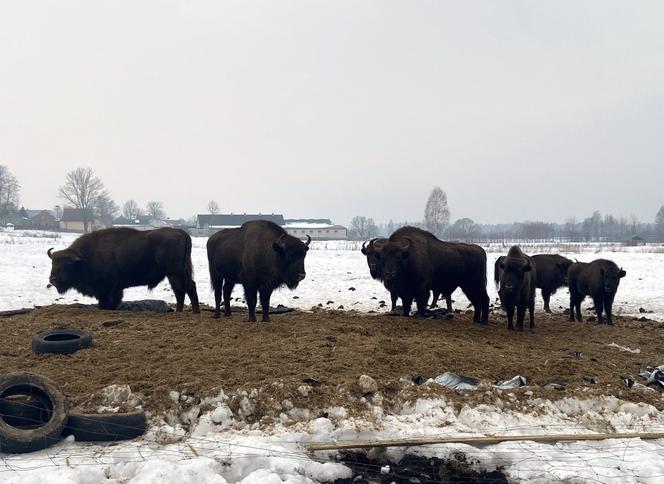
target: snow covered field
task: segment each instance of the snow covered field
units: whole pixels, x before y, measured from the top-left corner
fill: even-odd
[[[334,453],[306,454],[303,443],[337,440],[495,434],[512,435],[541,434],[575,434],[599,432],[664,432],[664,413],[649,405],[626,403],[614,398],[568,398],[553,402],[536,398],[526,406],[519,406],[510,391],[481,387],[491,404],[456,407],[445,399],[409,401],[389,413],[382,407],[380,394],[365,401],[370,419],[353,418],[341,407],[324,409],[329,416],[320,419],[314,409],[293,408],[284,412],[282,422],[268,426],[250,425],[231,411],[224,393],[209,400],[216,409],[193,420],[189,434],[177,425],[154,425],[141,440],[107,446],[78,443],[68,439],[44,451],[18,456],[0,455],[0,482],[7,483],[152,483],[156,482],[199,483],[311,483],[351,477],[351,469],[333,461]],[[493,470],[500,466],[514,482],[664,482],[664,441],[629,440],[543,444],[523,441],[478,447],[463,445],[434,445],[408,448],[407,453],[443,457],[462,451],[480,469]],[[273,296],[273,305],[282,304],[303,309],[319,305],[364,311],[379,310],[379,300],[390,301],[384,287],[371,279],[358,244],[349,242],[314,242],[306,260],[307,277],[295,291],[282,290]],[[0,232],[0,310],[55,303],[96,302],[71,291],[62,297],[53,289],[46,289],[51,264],[45,252],[49,247],[66,248],[77,235],[21,232]],[[638,315],[641,307],[655,312],[647,316],[664,321],[664,254],[655,249],[587,246],[575,246],[563,255],[585,261],[601,257],[610,258],[628,272],[619,289],[615,313]],[[193,260],[200,301],[212,304],[205,248],[206,238],[194,238]],[[175,302],[170,288],[164,283],[150,293],[143,287],[125,291],[125,300],[155,298]],[[567,307],[567,290],[561,290],[552,300],[552,308]],[[489,272],[496,257],[507,252],[507,247],[489,247]],[[387,450],[387,457],[398,460],[405,449]],[[465,307],[467,301],[459,292],[455,293],[456,307]],[[546,247],[523,247],[529,253],[550,252]],[[163,443],[173,436],[182,438],[177,442]],[[490,296],[496,298],[495,287],[489,285]],[[239,287],[235,296],[243,296]]]
[[[352,309],[362,311],[383,311],[378,302],[385,301],[389,305],[389,295],[381,284],[371,279],[364,257],[359,250],[360,243],[346,241],[312,242],[312,248],[305,261],[307,277],[294,292],[283,288],[272,295],[271,305],[280,304],[306,310],[321,304],[326,307]],[[96,301],[71,291],[61,297],[54,288],[47,289],[50,262],[45,251],[52,246],[59,250],[67,247],[78,235],[37,232],[0,232],[0,310],[51,304],[79,302],[92,303]],[[664,247],[630,247],[590,244],[573,244],[568,246],[524,245],[524,250],[530,253],[562,252],[566,257],[586,261],[602,258],[611,259],[627,271],[627,277],[621,281],[613,314],[638,315],[640,307],[653,312],[650,317],[664,322]],[[210,286],[205,245],[208,238],[194,237],[192,256],[199,297],[202,303],[213,304],[213,295]],[[165,280],[150,293],[146,287],[126,289],[124,301],[156,297],[174,303],[176,299]],[[489,291],[492,300],[498,296],[492,281],[493,261],[500,255],[504,255],[508,248],[495,244],[487,248]],[[551,307],[555,310],[561,306],[567,308],[569,304],[568,291],[563,289],[552,297]],[[453,296],[457,308],[465,308],[469,302],[458,289]],[[242,298],[242,287],[236,286],[233,297]],[[543,302],[539,296],[536,303],[541,310]],[[583,307],[590,307],[593,303],[588,299]]]

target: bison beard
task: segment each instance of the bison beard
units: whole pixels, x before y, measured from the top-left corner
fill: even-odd
[[[183,311],[185,294],[189,296],[193,312],[200,312],[198,299],[191,261],[191,237],[185,232],[178,229],[168,228],[146,231],[140,231],[129,228],[109,228],[84,235],[75,240],[68,249],[58,251],[48,250],[47,253],[52,262],[50,282],[61,294],[72,288],[87,296],[98,298],[100,309],[116,309],[122,301],[123,290],[130,287],[147,285],[152,290],[167,276],[176,298],[176,311]]]
[[[231,295],[234,285],[238,283],[243,285],[249,313],[249,321],[256,322],[255,312],[258,292],[262,308],[262,321],[269,322],[269,305],[272,292],[283,284],[294,290],[305,277],[304,261],[311,239],[308,235],[306,244],[295,237],[288,235],[283,228],[269,221],[258,220],[245,223],[239,228],[220,230],[208,239],[207,248],[210,276],[215,295],[215,308],[214,317],[219,319],[222,291],[224,302],[224,316],[231,316]]]

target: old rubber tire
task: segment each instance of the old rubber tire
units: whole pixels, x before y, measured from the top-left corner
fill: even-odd
[[[34,336],[32,340],[32,349],[36,354],[45,353],[70,354],[82,349],[92,346],[92,339],[89,333],[81,330],[69,329],[56,329],[43,332]]]
[[[42,425],[51,418],[51,413],[48,409],[49,405],[48,401],[32,396],[33,397],[16,399],[14,398],[0,398],[0,416],[9,426],[25,429],[34,428]]]
[[[50,413],[50,419],[43,425],[32,428],[21,428],[10,425],[5,420],[0,418],[0,453],[20,453],[31,452],[43,449],[59,441],[63,430],[69,416],[68,402],[63,392],[49,379],[32,373],[11,373],[0,376],[0,399],[18,395],[32,396],[45,403]]]
[[[133,439],[144,434],[147,425],[146,418],[144,411],[140,410],[126,413],[110,414],[86,414],[75,412],[70,413],[69,419],[63,431],[63,436],[73,435],[76,441],[113,441]]]

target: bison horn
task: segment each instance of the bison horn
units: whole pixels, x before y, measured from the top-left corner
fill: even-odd
[[[405,251],[410,249],[412,245],[412,240],[410,237],[404,236],[403,239],[405,239],[407,241],[407,245],[402,249],[405,250]]]
[[[53,258],[52,254],[53,248],[51,248],[47,250],[47,254],[50,259],[54,259]]]
[[[307,242],[305,243],[305,247],[309,247],[309,246],[311,242],[311,237],[308,235],[306,235],[307,239]]]

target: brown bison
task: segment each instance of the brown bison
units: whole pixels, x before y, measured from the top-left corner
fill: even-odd
[[[573,261],[557,254],[538,254],[531,257],[535,264],[537,279],[537,287],[541,289],[542,296],[544,301],[544,311],[551,314],[550,305],[550,301],[551,295],[555,294],[559,288],[568,285],[568,270]]]
[[[486,288],[486,253],[481,247],[471,244],[443,242],[427,231],[413,227],[407,226],[394,231],[378,255],[382,261],[382,276],[387,288],[396,292],[403,302],[403,316],[409,315],[413,300],[417,303],[419,317],[425,315],[430,290],[447,295],[451,295],[458,286],[474,306],[474,321],[486,324],[488,320],[489,299]]]
[[[620,268],[611,260],[599,259],[589,263],[575,262],[570,267],[568,273],[570,296],[570,311],[569,320],[574,321],[576,311],[576,321],[582,321],[581,308],[581,303],[586,296],[592,297],[597,315],[598,322],[603,322],[602,312],[606,312],[607,324],[613,324],[612,317],[612,306],[621,278],[625,277],[626,272]]]
[[[124,288],[147,285],[151,289],[157,286],[164,278],[168,278],[176,298],[176,311],[183,311],[185,294],[189,296],[193,312],[200,312],[198,299],[191,261],[191,237],[181,229],[165,228],[147,231],[140,231],[129,228],[108,228],[80,236],[66,249],[53,252],[52,248],[46,252],[53,262],[49,281],[62,294],[73,288],[85,295],[97,298],[101,309],[116,309],[121,302]]]
[[[384,245],[389,240],[385,238],[374,238],[368,242],[362,244],[361,252],[366,256],[370,274],[373,279],[383,282],[382,275],[382,262],[379,253]],[[396,292],[386,287],[390,293],[391,301],[391,312],[396,314],[397,308],[397,301],[398,297]],[[437,302],[441,295],[440,292],[434,291],[432,301],[429,307],[432,309],[437,306]],[[453,310],[451,296],[444,294],[447,306],[447,311],[450,312]]]
[[[512,246],[504,258],[499,259],[498,263],[500,267],[500,283],[499,294],[502,305],[507,312],[508,324],[508,330],[514,330],[513,322],[515,307],[517,312],[516,328],[523,331],[526,307],[529,311],[531,329],[535,326],[534,312],[536,285],[536,267],[531,257],[524,254],[518,246]]]
[[[305,277],[304,261],[311,239],[308,235],[306,243],[293,236],[287,234],[285,230],[275,223],[263,220],[248,221],[238,228],[219,230],[208,239],[207,248],[210,276],[215,298],[215,308],[214,317],[219,319],[222,290],[224,299],[224,316],[231,316],[231,295],[234,285],[239,283],[243,285],[249,312],[249,321],[256,322],[255,312],[258,292],[262,309],[262,322],[269,322],[269,305],[272,292],[283,285],[294,290]]]

